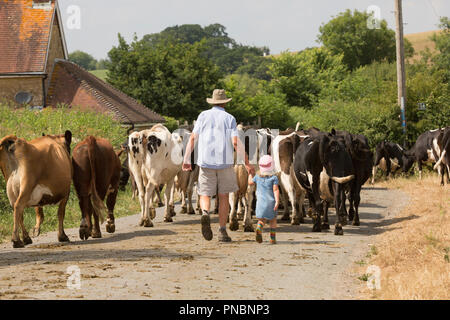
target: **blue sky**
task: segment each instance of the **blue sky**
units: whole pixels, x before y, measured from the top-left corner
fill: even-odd
[[[258,46],[268,46],[273,54],[287,50],[294,51],[317,45],[316,41],[320,25],[339,13],[348,9],[366,10],[371,5],[379,6],[381,13],[381,18],[386,20],[390,28],[395,29],[394,10],[394,0],[317,0],[313,1],[293,0],[227,0],[223,1],[211,0],[63,0],[59,0],[69,52],[76,50],[84,50],[98,59],[107,57],[107,53],[117,42],[117,35],[119,31],[129,42],[135,32],[139,38],[146,34],[159,32],[170,26],[185,24],[198,24],[205,26],[214,23],[219,23],[225,26],[229,35],[239,43]],[[450,0],[403,0],[404,30],[406,34],[438,29],[439,16],[450,16]],[[73,15],[68,13],[68,9],[74,5],[80,9],[80,29],[68,28],[68,22]]]

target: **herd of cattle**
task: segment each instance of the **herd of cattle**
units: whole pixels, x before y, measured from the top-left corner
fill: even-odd
[[[181,194],[182,206],[181,213],[196,214],[192,204],[192,196],[199,169],[194,164],[192,172],[181,171],[185,145],[190,132],[183,130],[172,133],[159,123],[148,130],[131,133],[121,150],[115,152],[109,140],[88,136],[71,151],[72,135],[69,130],[63,135],[47,135],[28,141],[9,135],[0,140],[0,166],[7,185],[7,195],[14,212],[14,222],[12,240],[14,249],[33,243],[23,223],[24,208],[35,207],[36,224],[30,233],[38,237],[44,216],[43,206],[58,204],[59,242],[69,241],[63,226],[66,205],[68,201],[72,180],[78,197],[82,216],[79,232],[80,238],[84,240],[101,237],[100,225],[107,211],[106,232],[115,233],[114,209],[119,188],[127,184],[129,177],[134,188],[133,196],[138,197],[141,208],[139,226],[152,227],[156,212],[154,205],[155,197],[162,206],[160,191],[164,190],[165,222],[172,222],[174,214],[174,195],[176,188]],[[450,183],[450,127],[424,132],[417,140],[414,146],[407,151],[397,144],[384,141],[377,145],[375,157],[371,151],[368,141],[363,135],[336,130],[325,132],[312,128],[306,130],[288,129],[284,131],[238,127],[239,135],[244,144],[251,163],[257,165],[259,158],[266,154],[272,154],[281,187],[283,214],[282,220],[290,220],[293,225],[302,224],[307,213],[312,219],[314,233],[329,228],[328,207],[333,204],[336,211],[335,234],[342,235],[344,226],[350,221],[356,226],[360,224],[358,211],[361,189],[371,176],[373,183],[377,167],[383,169],[387,176],[401,169],[406,174],[416,161],[421,176],[423,162],[432,162],[439,175],[443,186],[446,173]],[[239,229],[238,215],[242,215],[244,231],[249,232],[253,231],[252,217],[255,198],[255,186],[248,186],[248,174],[243,164],[236,160],[234,167],[238,183],[238,191],[230,195],[230,205],[229,228],[234,231]],[[121,166],[119,156],[126,151],[126,159]],[[305,210],[305,199],[308,199],[309,209]],[[350,203],[348,213],[346,206],[347,197]],[[192,160],[195,164],[195,151]]]

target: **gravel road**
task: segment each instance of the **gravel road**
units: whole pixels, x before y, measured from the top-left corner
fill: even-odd
[[[320,233],[312,233],[311,219],[306,218],[306,223],[299,226],[292,226],[288,223],[280,222],[277,235],[278,245],[269,245],[269,232],[265,230],[263,244],[255,243],[254,233],[245,233],[241,230],[229,233],[234,242],[229,243],[217,243],[218,217],[212,214],[214,239],[208,242],[203,239],[200,230],[200,215],[175,215],[173,224],[163,223],[163,209],[159,207],[153,228],[139,228],[137,215],[116,219],[116,234],[107,234],[102,225],[103,239],[79,240],[78,229],[66,229],[71,242],[67,244],[58,244],[55,231],[33,239],[34,243],[23,249],[13,249],[10,242],[0,244],[0,299],[209,299],[357,299],[361,282],[355,272],[355,262],[364,259],[376,235],[388,231],[396,220],[395,215],[408,203],[408,196],[399,191],[368,187],[362,190],[361,227],[344,226],[344,236],[334,236],[334,210],[330,212],[331,230]],[[81,289],[68,289],[67,282],[73,278],[66,272],[70,266],[78,266],[81,277]]]

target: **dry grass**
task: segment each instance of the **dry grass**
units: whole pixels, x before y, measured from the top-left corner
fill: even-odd
[[[415,61],[420,59],[420,52],[424,51],[427,47],[429,49],[431,53],[432,53],[436,51],[435,44],[431,39],[431,38],[435,33],[439,33],[442,31],[438,30],[434,30],[436,31],[431,31],[416,33],[405,35],[405,38],[409,40],[414,48],[415,52],[414,56],[411,58],[411,62]]]
[[[450,185],[440,186],[436,175],[429,175],[421,181],[416,178],[405,179],[401,178],[377,184],[381,187],[399,189],[409,194],[412,198],[409,204],[398,216],[399,222],[390,226],[392,230],[379,235],[376,242],[376,252],[370,254],[369,264],[381,267],[381,289],[374,291],[368,289],[364,292],[365,298],[378,299],[450,299],[450,218],[449,214],[450,200]],[[361,266],[361,273],[365,272]]]

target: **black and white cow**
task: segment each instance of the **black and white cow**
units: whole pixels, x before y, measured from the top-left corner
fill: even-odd
[[[394,175],[401,167],[405,173],[409,170],[409,167],[406,171],[405,163],[408,163],[406,154],[404,149],[398,144],[391,142],[385,141],[381,141],[376,147],[375,160],[372,171],[372,178],[371,183],[373,184],[375,181],[375,177],[377,169],[378,168],[385,172],[386,178],[387,178],[392,174]]]
[[[351,186],[348,198],[349,198],[349,220],[352,221],[354,226],[360,226],[359,213],[360,195],[362,186],[365,184],[370,177],[373,164],[373,154],[371,151],[367,138],[362,134],[355,135],[345,131],[334,131],[333,133],[338,136],[342,137],[343,140],[351,157],[355,174],[355,178],[350,183]]]
[[[419,174],[420,180],[422,177],[422,167],[423,163],[429,163],[433,164],[437,162],[440,158],[441,154],[441,147],[439,146],[439,142],[443,137],[443,133],[445,129],[438,129],[434,130],[430,130],[425,132],[418,137],[413,147],[409,150],[405,152],[407,159],[403,165],[403,171],[407,172],[412,166],[416,161],[419,170]],[[441,178],[441,184],[443,184],[443,173],[444,175],[443,169],[446,169],[440,164],[437,168],[439,175]]]
[[[335,235],[343,235],[343,227],[347,214],[345,206],[345,190],[350,190],[350,183],[355,177],[351,156],[348,152],[345,145],[341,139],[330,134],[322,134],[314,138],[308,138],[303,141],[296,150],[294,164],[294,171],[296,179],[302,187],[306,190],[310,203],[316,212],[313,216],[313,232],[319,232],[323,229],[329,228],[327,216],[327,211],[329,204],[334,202],[337,216],[335,227]],[[321,223],[321,215],[324,214],[324,224]]]
[[[442,130],[442,135],[438,139],[438,145],[440,149],[441,153],[440,157],[434,167],[434,170],[438,170],[439,167],[441,167],[442,175],[441,181],[441,185],[445,184],[444,183],[444,176],[447,172],[447,184],[450,184],[450,127],[447,127]]]

